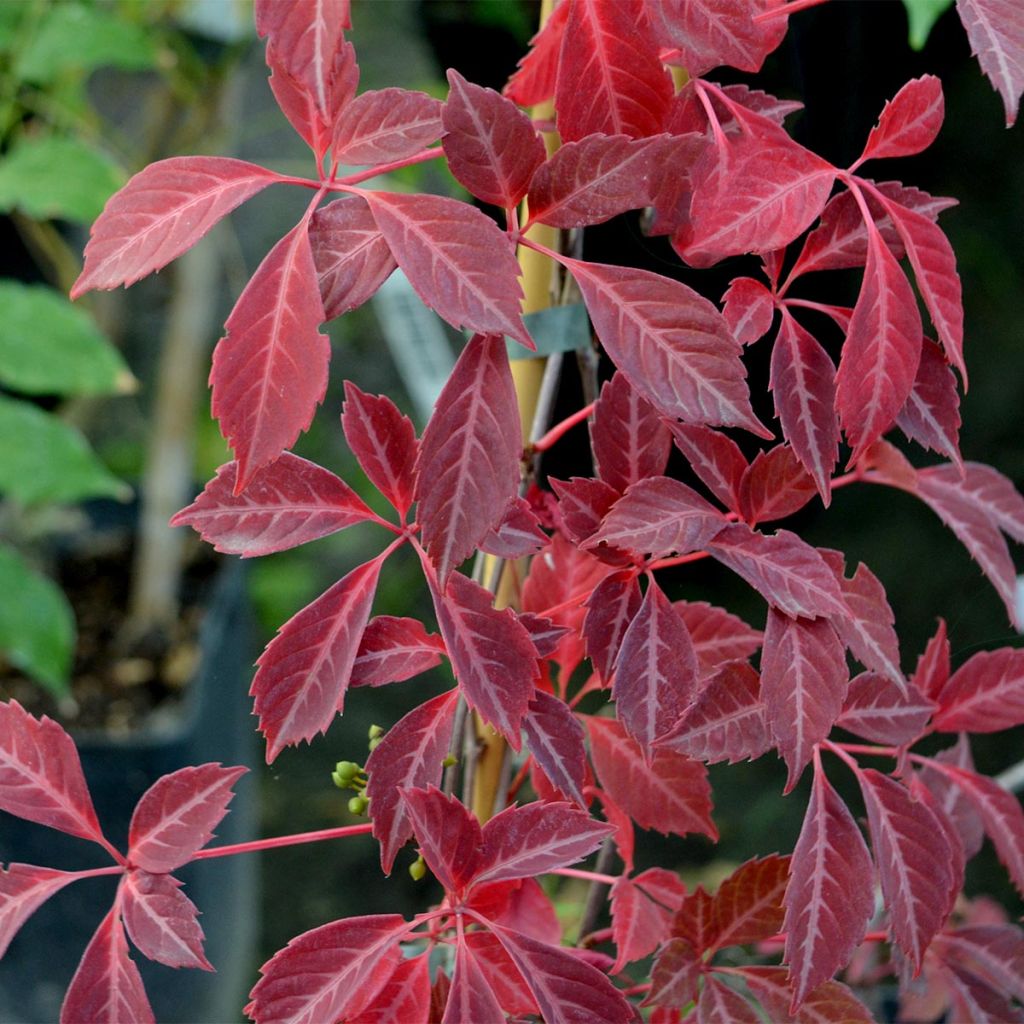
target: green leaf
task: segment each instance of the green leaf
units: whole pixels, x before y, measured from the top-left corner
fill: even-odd
[[[156,60],[156,50],[150,36],[142,28],[93,8],[70,2],[53,3],[36,35],[19,55],[15,63],[14,74],[18,79],[39,84],[49,83],[64,72],[71,70],[87,72],[100,67],[114,67],[130,70],[151,68]]]
[[[51,288],[5,280],[0,281],[0,376],[0,383],[12,390],[28,394],[74,395],[125,392],[134,389],[135,380],[119,354],[104,337],[89,315]]]
[[[39,682],[57,697],[67,695],[68,679],[76,633],[73,612],[64,594],[52,581],[36,573],[11,549],[0,546],[0,592],[9,596],[16,595],[16,599],[0,601],[0,649],[12,664]]]
[[[0,395],[0,494],[10,496],[26,504],[45,502],[72,502],[89,497],[113,497],[127,500],[131,490],[107,470],[78,431],[31,404]]]
[[[0,210],[8,211],[17,207],[30,216],[39,219],[59,218],[90,223],[98,216],[107,200],[126,181],[123,172],[104,154],[80,141],[53,137],[23,138],[0,162]]]
[[[938,18],[953,4],[953,0],[903,0],[907,13],[909,25],[909,44],[911,48],[918,51],[924,48],[931,30]]]

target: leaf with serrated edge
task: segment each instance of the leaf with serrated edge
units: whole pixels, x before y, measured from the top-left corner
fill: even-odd
[[[773,393],[776,413],[782,426],[783,434],[792,446],[794,452],[812,477],[826,505],[830,499],[830,481],[838,456],[839,431],[835,405],[835,365],[818,341],[798,323],[787,309],[783,309],[781,326],[772,351],[769,388]]]
[[[935,717],[935,728],[940,731],[985,733],[1008,729],[1024,722],[1024,649],[1003,648],[996,651],[976,653],[959,668],[936,695],[939,710]]]
[[[844,1024],[874,1024],[875,1017],[847,986],[837,981],[825,981],[810,992],[793,1018],[794,1024],[828,1024],[835,1021]],[[752,992],[761,1004],[770,1019],[780,1021],[790,1019],[789,1008],[791,996],[789,973],[782,967],[748,965],[741,968],[743,977]]]
[[[418,444],[411,421],[401,413],[388,397],[364,393],[350,381],[346,381],[342,420],[346,440],[367,476],[403,517],[413,502]]]
[[[612,887],[610,895],[613,937],[618,953],[612,973],[618,973],[627,964],[643,958],[652,952],[660,943],[668,938],[674,909],[673,903],[678,903],[686,889],[671,873],[655,868],[632,880],[620,875]],[[675,880],[678,890],[667,905],[655,899],[644,887],[640,879],[654,871]],[[669,892],[658,894],[669,898]]]
[[[477,960],[474,950],[464,941],[459,941],[456,946],[454,971],[441,1024],[467,1024],[471,1022],[499,1021],[506,1016],[503,1012],[498,1000]]]
[[[955,959],[968,964],[986,979],[992,986],[1009,994],[1018,1000],[1024,1001],[1024,936],[1018,926],[1008,924],[990,925],[971,925],[944,932],[937,936],[933,947],[943,959]]]
[[[748,464],[737,443],[724,434],[706,427],[670,423],[675,445],[682,453],[698,477],[727,508],[738,513],[740,482]]]
[[[123,893],[122,913],[125,926],[133,943],[148,958],[170,967],[190,967],[211,971],[215,970],[205,956],[202,948],[203,934],[197,918],[198,910],[181,890],[182,882],[167,873],[155,874],[139,869],[128,874]]]
[[[634,1008],[602,972],[564,949],[546,944],[519,932],[492,924],[492,930],[525,980],[537,1002],[545,1021],[600,1021],[604,1024],[634,1024],[636,1017]]]
[[[790,858],[773,854],[763,858],[749,861],[732,873],[719,887],[714,896],[712,928],[717,948],[755,943],[775,935],[781,930],[785,912],[783,901],[789,875]]]
[[[494,91],[469,82],[453,69],[447,71],[450,93],[441,113],[445,134],[442,143],[451,173],[478,199],[507,209],[515,206],[524,196],[534,173],[547,157],[543,141],[528,117],[511,102]]]
[[[336,123],[332,143],[332,160],[346,164],[373,165],[402,160],[414,156],[443,133],[441,117],[442,102],[424,93],[393,87],[363,92],[353,100]]]
[[[16,700],[0,703],[0,809],[21,818],[96,842],[102,842],[102,835],[73,740],[58,723],[45,716],[38,719],[29,714]]]
[[[316,210],[310,222],[310,239],[326,320],[331,320],[361,305],[373,296],[397,266],[385,239],[365,201],[360,198],[348,198],[332,202]]]
[[[245,488],[257,470],[273,461],[307,429],[326,391],[330,346],[329,339],[318,330],[325,317],[306,222],[302,222],[274,246],[244,289],[226,323],[226,333],[214,350],[210,381],[212,391],[211,412],[220,422],[221,432],[235,452],[238,465],[235,493]]]
[[[617,716],[626,730],[640,745],[646,756],[650,756],[655,740],[668,731],[696,696],[699,676],[697,659],[687,628],[653,578],[649,583],[642,603],[623,636],[617,659],[613,687]]]
[[[771,293],[760,281],[747,277],[738,277],[733,279],[723,297],[723,314],[737,341],[745,345],[755,342],[765,335],[770,329],[774,314],[774,300]]]
[[[4,955],[10,943],[26,920],[51,896],[80,876],[74,872],[68,872],[27,864],[11,863],[5,867],[0,864],[0,959]]]
[[[974,506],[996,525],[1018,542],[1024,544],[1024,498],[1007,477],[990,466],[974,462],[965,462],[961,468],[948,464],[927,467],[919,472],[918,481],[922,495],[927,500],[946,494],[954,495]]]
[[[403,788],[401,794],[412,829],[421,853],[427,865],[446,891],[453,894],[461,893],[468,885],[475,882],[485,865],[483,853],[483,839],[479,822],[462,803],[454,797],[445,795],[433,785],[423,789]]]
[[[464,326],[477,332],[506,334],[530,349],[535,348],[520,317],[522,291],[518,281],[519,267],[507,238],[488,216],[462,202],[444,197],[420,194],[366,193],[367,202],[398,263],[424,303],[457,328]]]
[[[651,988],[642,1005],[649,1005],[665,1007],[684,1007],[696,998],[698,982],[701,972],[701,959],[690,943],[680,938],[671,938],[658,952],[651,969]]]
[[[428,634],[422,623],[415,619],[389,616],[378,616],[369,620],[363,632],[351,675],[350,686],[379,686],[408,679],[440,664],[444,648],[443,642],[437,634]]]
[[[706,672],[714,669],[726,662],[736,660],[744,660],[757,651],[763,639],[763,632],[750,626],[736,615],[703,601],[676,601],[672,605],[681,616],[689,631],[702,668]]]
[[[1006,115],[1006,126],[1011,127],[1015,122],[1021,95],[1024,90],[1024,15],[1013,0],[957,0],[957,11],[967,33],[972,52],[977,58],[982,70],[1002,97]]]
[[[538,32],[530,39],[528,52],[518,61],[516,71],[512,74],[504,89],[504,94],[521,106],[531,106],[545,101],[554,96],[561,44],[568,15],[569,4],[560,4],[555,7]]]
[[[634,572],[627,570],[610,574],[596,586],[586,601],[587,613],[582,626],[588,656],[603,683],[609,685],[622,640],[627,630],[640,608],[643,597]]]
[[[155,873],[168,872],[188,862],[214,835],[213,831],[227,812],[227,806],[234,796],[231,787],[248,769],[244,767],[224,767],[217,763],[208,763],[200,766],[187,767],[161,777],[143,794],[134,810],[129,829],[129,860],[133,866]]]
[[[947,904],[946,896],[951,884],[951,856],[945,835],[935,816],[923,801],[915,801],[901,783],[872,769],[860,769],[857,776],[867,809],[872,841],[891,929],[899,945],[918,971],[927,946],[944,923]]]
[[[950,676],[951,666],[951,655],[945,619],[939,618],[935,634],[930,638],[924,651],[919,658],[911,681],[925,697],[933,700],[942,689]]]
[[[399,962],[398,942],[414,926],[399,915],[390,914],[347,918],[313,929],[294,938],[261,967],[261,977],[250,993],[250,1002],[244,1012],[261,1024],[319,1024],[353,1016],[370,1004]]]
[[[835,723],[842,728],[877,743],[899,745],[911,742],[923,733],[936,705],[923,696],[913,683],[900,690],[889,677],[871,671],[860,674],[851,681],[841,715]]]
[[[639,746],[617,722],[607,718],[587,717],[585,721],[591,741],[591,753],[598,779],[613,801],[642,828],[653,828],[662,833],[684,835],[695,832],[717,839],[717,830],[711,819],[711,793],[704,765],[670,750],[655,749],[651,762],[646,764]]]
[[[91,939],[74,974],[61,1007],[60,1024],[81,1024],[86,1021],[111,1022],[130,1021],[134,1024],[153,1024],[155,1018],[148,1001],[138,969],[129,956],[128,943],[115,905],[105,917]]]
[[[534,759],[552,784],[566,797],[581,805],[586,805],[582,792],[586,776],[586,758],[583,728],[565,701],[538,689],[529,705],[523,724],[527,746]]]
[[[602,346],[627,379],[665,416],[690,423],[743,427],[764,438],[772,435],[758,420],[751,409],[740,346],[716,306],[683,284],[643,270],[568,260],[564,261],[578,283]]]
[[[425,548],[437,569],[442,588],[453,570],[468,556],[497,524],[515,495],[519,480],[520,434],[518,408],[504,342],[498,335],[476,335],[466,346],[442,391],[422,438],[416,466],[417,480],[415,495]]]
[[[925,75],[909,82],[901,88],[894,98],[886,103],[876,126],[872,128],[860,160],[912,156],[926,149],[937,135],[944,117],[944,103],[941,82],[934,75]]]
[[[697,1005],[697,1024],[760,1024],[760,1018],[749,1001],[733,989],[726,985],[709,972],[704,978],[704,983]]]
[[[907,437],[926,448],[944,455],[958,465],[963,466],[958,441],[961,421],[956,380],[941,351],[935,343],[925,338],[922,344],[921,359],[912,389],[905,405],[897,417],[896,423]]]
[[[874,907],[874,871],[864,840],[849,810],[816,764],[811,799],[791,861],[791,879],[785,895],[786,916],[784,924],[786,935],[785,959],[790,965],[793,994],[791,1012],[821,983],[829,979],[846,964],[863,938]]]
[[[747,663],[734,661],[723,664],[710,678],[703,681],[699,696],[683,714],[670,731],[658,739],[657,744],[709,764],[727,761],[731,764],[760,757],[772,746],[764,704],[761,700],[758,675]]]
[[[731,524],[722,529],[707,546],[708,552],[747,581],[775,608],[792,618],[849,615],[836,579],[817,551],[793,533],[781,529],[772,535],[759,533],[742,524]]]
[[[369,780],[365,792],[369,799],[374,836],[380,842],[382,871],[390,875],[398,851],[413,833],[399,789],[411,787],[421,788],[439,783],[443,772],[442,763],[449,750],[458,691],[454,689],[429,700],[412,710],[386,732],[366,762],[366,770]]]
[[[739,498],[744,520],[751,524],[787,518],[797,512],[812,499],[816,491],[815,482],[789,445],[781,444],[758,453],[748,468],[741,481]]]
[[[657,45],[650,31],[639,0],[618,0],[612,3],[571,4],[562,43],[556,81],[555,104],[558,128],[563,141],[573,142],[598,132],[641,138],[660,132],[673,92],[671,79],[659,60]]]
[[[501,558],[512,559],[524,558],[538,553],[548,543],[548,537],[540,527],[540,522],[525,499],[517,496],[509,503],[497,524],[484,536],[479,545],[481,550]]]
[[[238,462],[224,464],[194,502],[176,514],[170,521],[171,526],[190,525],[217,551],[249,557],[256,557],[295,547],[334,533],[359,522],[374,518],[374,514],[348,485],[328,470],[286,451],[277,461],[258,471],[244,491],[236,493]]]
[[[491,593],[457,572],[451,576],[444,595],[433,594],[438,620],[460,689],[470,706],[503,735],[515,751],[521,747],[520,725],[533,696],[538,673],[537,654],[528,633],[510,609],[497,610],[493,607]]]
[[[106,203],[106,207],[92,227],[86,248],[84,269],[71,290],[73,300],[93,289],[112,289],[122,284],[127,286],[170,263],[203,237],[217,222],[251,196],[278,180],[275,173],[246,161],[217,157],[177,157],[152,163],[136,175]]]
[[[424,953],[417,956],[400,960],[385,984],[370,1003],[358,1014],[347,1019],[354,1024],[427,1024],[431,997],[429,954]]]
[[[250,695],[254,697],[254,712],[260,719],[259,728],[267,740],[267,763],[271,763],[285,746],[297,744],[327,730],[344,701],[363,631],[369,618],[382,563],[380,557],[357,567],[285,623],[257,661],[259,668],[250,687]]]

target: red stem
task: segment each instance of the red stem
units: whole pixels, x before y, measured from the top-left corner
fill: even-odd
[[[572,428],[589,417],[595,408],[596,401],[577,411],[553,427],[532,445],[532,449],[537,452],[545,452]]]
[[[568,868],[558,868],[549,873],[567,877],[576,878],[608,885],[613,885],[618,879],[614,876],[582,869]]]
[[[361,824],[276,837],[205,849],[196,853],[192,859],[196,860],[254,852],[275,848],[360,835],[370,834],[373,827],[371,823]]]
[[[354,186],[361,182],[385,173],[424,162],[443,155],[443,148],[439,146],[426,149],[412,156],[380,165],[340,178],[336,178],[326,183],[332,190],[346,190],[346,186]]]

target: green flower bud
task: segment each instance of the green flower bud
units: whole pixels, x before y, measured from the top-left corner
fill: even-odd
[[[348,809],[350,813],[356,816],[361,816],[365,813],[368,806],[368,800],[362,796],[353,796],[348,802]]]
[[[385,730],[380,726],[375,724],[370,727],[368,734],[370,740],[380,739],[384,734]]]
[[[416,861],[409,865],[408,871],[414,881],[419,881],[426,875],[426,866],[421,855]]]
[[[458,764],[458,758],[453,754],[448,754],[442,762],[442,767],[447,768],[452,767]]]
[[[370,752],[373,752],[382,741],[382,737],[378,736],[377,737],[373,737],[369,740],[368,747]]]

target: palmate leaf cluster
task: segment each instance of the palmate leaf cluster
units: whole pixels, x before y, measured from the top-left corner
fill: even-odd
[[[255,4],[277,103],[315,155],[317,178],[297,181],[237,159],[180,156],[146,167],[113,198],[95,224],[74,294],[131,283],[171,262],[239,204],[274,183],[305,186],[313,194],[302,220],[272,248],[240,296],[212,359],[212,407],[236,455],[173,522],[192,526],[218,550],[248,558],[287,549],[359,523],[374,523],[391,541],[283,625],[260,659],[251,691],[269,759],[332,726],[352,688],[403,682],[448,659],[455,687],[415,706],[380,738],[365,767],[370,818],[385,874],[411,839],[446,897],[413,919],[385,913],[333,921],[297,937],[265,964],[246,1011],[257,1022],[367,1021],[636,1020],[643,1004],[655,1020],[870,1020],[868,1008],[838,976],[859,956],[959,1020],[1018,1019],[1023,937],[1013,924],[973,922],[960,900],[965,864],[988,836],[1016,886],[1024,892],[1024,813],[1014,795],[974,769],[968,736],[1024,723],[1024,652],[1009,648],[975,654],[954,667],[943,623],[908,676],[884,586],[872,570],[774,525],[843,486],[896,487],[921,499],[952,529],[1014,614],[1010,539],[1024,543],[1024,499],[996,469],[961,459],[959,393],[967,378],[960,279],[938,216],[952,201],[862,174],[862,164],[924,152],[943,125],[942,86],[929,74],[908,82],[884,107],[856,162],[842,169],[795,143],[783,124],[798,104],[709,77],[721,65],[756,73],[803,2],[564,0],[541,30],[502,96],[450,73],[447,101],[397,89],[362,91],[344,0],[270,1]],[[170,873],[198,854],[224,810],[236,772],[211,764],[168,775],[141,800],[126,857],[105,842],[66,734],[8,704],[0,717],[0,807],[104,845],[117,860],[118,898],[86,952],[64,1006],[66,1020],[151,1016],[123,929],[143,955],[171,965],[206,967],[194,909]],[[377,515],[335,474],[288,452],[324,399],[330,354],[322,323],[365,302],[397,267],[438,315],[471,333],[421,438],[393,402],[347,381],[342,423],[349,447],[394,514]],[[531,478],[507,344],[534,345],[522,317],[518,250],[539,252],[579,290],[611,372],[588,416],[595,473],[537,487]],[[707,765],[761,758],[773,750],[787,764],[789,792],[810,769],[811,796],[793,853],[753,857],[710,894],[661,868],[636,871],[635,828],[717,839]],[[733,279],[720,306],[670,276],[571,257],[536,241],[529,228],[583,229],[640,208],[692,268],[753,252],[761,274]],[[441,785],[466,707],[503,737],[537,798],[482,822]],[[613,955],[566,946],[539,875],[574,873],[609,883]],[[746,582],[768,606],[763,630],[705,601],[670,601],[659,572],[708,557]],[[962,18],[1013,119],[1021,85],[1020,16],[996,23],[997,0],[962,2]],[[406,545],[418,554],[437,625],[374,613],[375,589],[392,553]],[[502,208],[506,229],[469,203],[363,185],[384,170],[438,157],[479,201]],[[47,868],[13,865],[2,877],[5,940],[42,900],[73,879]],[[527,560],[512,609],[458,569],[477,550],[505,560]],[[811,302],[793,294],[807,274],[838,267],[863,270],[856,304]],[[745,347],[769,345],[776,426],[755,415],[746,379]],[[550,156],[526,108],[552,100],[561,146]],[[615,877],[570,866],[611,841],[623,866]],[[808,307],[831,318],[845,338],[836,352],[812,335]],[[893,440],[894,427],[944,461],[916,469]],[[688,462],[703,492],[666,474],[673,448]],[[853,773],[861,799],[851,808],[833,783],[840,770]],[[931,734],[949,735],[945,750],[925,756],[916,745]],[[598,691],[608,699],[600,713],[582,713],[580,697]],[[750,460],[728,430],[762,439]],[[630,966],[654,954],[649,979]],[[667,65],[687,71],[678,90]]]

